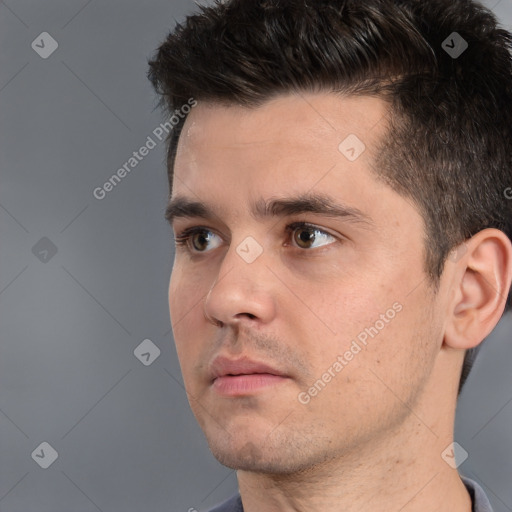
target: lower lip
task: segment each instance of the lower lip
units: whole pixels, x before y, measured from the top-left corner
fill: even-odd
[[[249,374],[219,377],[215,379],[212,385],[215,391],[222,395],[229,396],[239,396],[251,394],[255,392],[275,385],[283,382],[288,379],[286,377],[270,374],[260,373],[262,374]]]

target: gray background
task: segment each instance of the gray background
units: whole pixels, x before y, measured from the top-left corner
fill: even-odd
[[[8,1],[0,2],[0,175],[0,433],[0,512],[26,511],[187,511],[192,508],[202,511],[237,491],[235,473],[215,462],[188,406],[170,330],[167,290],[173,255],[172,235],[163,218],[167,195],[163,144],[157,145],[102,201],[93,197],[93,189],[101,185],[139,149],[165,117],[155,108],[157,102],[146,76],[147,59],[177,21],[196,6],[187,0],[141,2],[114,0]],[[510,428],[512,417],[511,318],[504,318],[486,342],[459,404],[455,438],[470,454],[459,471],[478,480],[488,492],[496,512],[512,511],[512,448]],[[46,60],[40,57],[30,44],[46,30],[60,45]],[[134,356],[134,349],[147,338],[161,350],[160,356],[147,366]],[[58,459],[45,470],[30,455],[45,441],[58,452]],[[512,21],[512,0],[488,2],[510,30]]]

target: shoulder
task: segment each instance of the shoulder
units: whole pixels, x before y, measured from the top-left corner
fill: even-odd
[[[481,486],[475,481],[467,477],[460,475],[461,479],[465,485],[471,497],[473,503],[473,507],[472,512],[493,512],[493,510],[487,496]]]
[[[243,508],[240,496],[240,494],[236,494],[224,502],[209,510],[209,512],[243,512]]]

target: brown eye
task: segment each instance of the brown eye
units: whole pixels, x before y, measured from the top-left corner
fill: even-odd
[[[314,226],[304,225],[300,225],[292,228],[293,238],[294,241],[297,246],[302,249],[309,249],[314,248],[331,243],[336,240],[335,237],[324,231]],[[320,245],[313,246],[316,241]],[[320,242],[324,241],[324,243]]]
[[[184,246],[188,251],[193,252],[202,253],[207,252],[218,247],[222,242],[219,236],[209,229],[193,227],[184,231],[183,233],[175,238],[175,242],[177,246]]]
[[[202,252],[208,247],[208,242],[211,241],[211,237],[208,231],[201,231],[191,235],[190,239],[193,249]]]

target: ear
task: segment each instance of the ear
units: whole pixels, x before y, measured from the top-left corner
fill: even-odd
[[[448,260],[457,266],[452,275],[451,287],[453,291],[450,301],[447,305],[448,309],[445,326],[445,335],[444,342],[450,347],[460,349],[468,349],[477,346],[494,328],[503,314],[512,282],[512,243],[505,233],[492,227],[481,231],[465,242],[462,251],[460,245],[457,251],[458,258]]]

